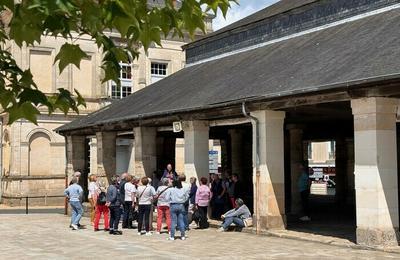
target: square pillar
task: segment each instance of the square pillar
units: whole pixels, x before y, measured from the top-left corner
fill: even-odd
[[[91,137],[93,138],[90,138],[89,146],[90,152],[90,170],[89,168],[90,174],[94,174],[97,175],[97,169],[98,171],[97,162],[97,138]]]
[[[399,235],[398,229],[399,225],[398,198],[397,165],[396,132],[396,115],[398,104],[398,99],[372,97],[352,100],[351,104],[354,117],[355,178],[356,199],[357,239],[357,243],[366,245],[393,246],[397,246]]]
[[[66,144],[67,148],[66,155],[67,162],[66,167],[66,173],[69,179],[68,182],[75,171],[81,171],[84,169],[85,165],[85,136],[66,136]]]
[[[97,144],[97,176],[110,181],[111,177],[116,174],[116,132],[96,132]]]
[[[135,160],[134,171],[134,175],[139,178],[146,176],[152,178],[153,178],[153,174],[157,169],[157,152],[156,132],[157,134],[156,128],[152,127],[134,127],[134,154]]]
[[[209,127],[207,122],[201,121],[188,121],[183,123],[184,137],[184,170],[187,180],[191,177],[196,177],[198,181],[202,177],[209,177],[209,154],[208,156],[209,148]]]
[[[251,112],[251,115],[258,119],[258,141],[257,136],[256,124],[253,120],[253,173],[254,195],[255,221],[257,229],[284,229],[286,226],[285,207],[284,172],[284,124],[285,112],[277,111],[264,110]],[[259,145],[259,171],[256,166],[257,158],[257,142]]]
[[[299,126],[295,125],[289,125],[287,128],[289,132],[290,144],[290,157],[291,195],[291,203],[290,214],[297,215],[301,214],[302,208],[300,193],[298,187],[298,182],[301,172],[299,169],[299,164],[303,164],[303,130]]]

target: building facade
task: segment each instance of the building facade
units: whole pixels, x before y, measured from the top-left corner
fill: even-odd
[[[241,174],[242,181],[247,182],[248,197],[244,199],[253,211],[255,231],[290,228],[292,216],[301,216],[301,202],[297,182],[302,172],[299,166],[309,159],[307,143],[333,139],[336,174],[336,199],[323,210],[314,207],[312,214],[322,214],[329,209],[329,217],[336,216],[333,222],[324,222],[325,218],[319,218],[320,227],[337,229],[346,223],[345,216],[349,216],[349,228],[359,244],[371,246],[399,246],[399,140],[400,134],[398,120],[400,90],[398,32],[396,25],[400,20],[400,2],[396,0],[349,1],[345,0],[314,1],[306,0],[299,1],[283,0],[272,6],[185,46],[188,65],[171,77],[164,79],[125,99],[123,103],[109,105],[108,109],[56,129],[67,138],[67,171],[71,173],[87,161],[81,140],[90,135],[96,136],[98,175],[108,180],[115,170],[117,137],[125,132],[133,138],[134,153],[130,157],[130,164],[136,176],[152,176],[157,167],[157,162],[172,150],[177,139],[184,138],[184,173],[189,177],[209,177],[209,140],[220,140],[223,165],[226,161]],[[183,131],[173,131],[176,124],[181,124]],[[316,161],[323,161],[325,156],[315,156]]]
[[[55,57],[65,40],[58,38],[42,37],[40,45],[19,48],[14,42],[9,42],[6,46],[22,69],[30,69],[34,80],[41,91],[47,94],[55,93],[56,89],[63,88],[71,91],[78,90],[85,99],[87,104],[87,108],[82,108],[79,115],[71,113],[66,116],[57,112],[49,116],[46,110],[42,110],[36,125],[25,120],[19,120],[9,126],[7,122],[7,115],[2,115],[1,132],[1,184],[0,193],[1,203],[12,205],[24,205],[26,196],[30,197],[29,205],[63,205],[62,193],[66,184],[65,173],[66,159],[65,138],[53,130],[75,119],[80,118],[146,87],[170,75],[183,68],[185,64],[185,54],[181,48],[189,39],[168,38],[162,40],[162,47],[151,46],[147,53],[141,48],[139,57],[130,64],[121,64],[121,88],[113,82],[100,83],[103,73],[100,67],[102,56],[94,41],[89,38],[81,37],[72,40],[89,56],[81,61],[80,69],[70,64],[60,75],[58,65],[53,63]],[[85,146],[85,153],[92,158],[80,169],[86,178],[91,172],[96,174],[96,170],[90,168],[90,164],[96,165],[96,141],[89,135],[83,142]],[[118,142],[118,153],[122,166],[118,162],[119,169],[125,168],[124,159],[130,152],[132,142],[128,139],[120,138]],[[208,31],[212,30],[211,18],[206,21]],[[111,37],[118,42],[118,35],[113,33]],[[85,177],[83,182],[88,182]]]

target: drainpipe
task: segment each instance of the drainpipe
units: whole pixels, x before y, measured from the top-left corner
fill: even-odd
[[[256,159],[256,205],[255,209],[256,219],[256,234],[260,234],[260,190],[260,160],[259,129],[259,121],[256,117],[252,116],[247,112],[245,102],[243,102],[242,105],[242,112],[244,116],[254,122],[255,127],[255,131]]]

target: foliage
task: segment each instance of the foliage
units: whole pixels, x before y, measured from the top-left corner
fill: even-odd
[[[230,5],[237,0],[184,0],[178,1],[168,0],[162,5],[150,5],[152,1],[140,0],[0,0],[0,10],[2,21],[0,28],[0,104],[4,112],[9,114],[9,124],[19,119],[23,118],[35,123],[40,108],[45,108],[50,114],[57,110],[61,110],[65,114],[72,110],[78,113],[79,106],[85,106],[85,102],[81,95],[75,90],[75,95],[64,89],[58,89],[57,93],[50,95],[46,95],[40,91],[33,78],[29,69],[25,70],[21,69],[8,49],[10,41],[14,41],[19,47],[36,45],[40,44],[42,36],[54,37],[66,39],[66,43],[62,46],[55,59],[61,72],[71,64],[79,67],[81,59],[88,56],[74,40],[83,36],[89,36],[103,53],[101,68],[105,71],[101,82],[112,80],[119,83],[118,77],[120,68],[119,63],[131,61],[138,56],[138,47],[143,46],[146,51],[154,43],[161,46],[162,37],[174,36],[183,37],[187,35],[193,37],[196,30],[205,31],[205,17],[210,12],[216,15],[219,9],[225,17]],[[111,36],[116,33],[124,44],[116,44]]]

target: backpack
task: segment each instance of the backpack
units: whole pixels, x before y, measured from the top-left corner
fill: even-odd
[[[101,192],[98,197],[97,202],[98,205],[105,205],[106,203],[106,194],[105,192]]]

